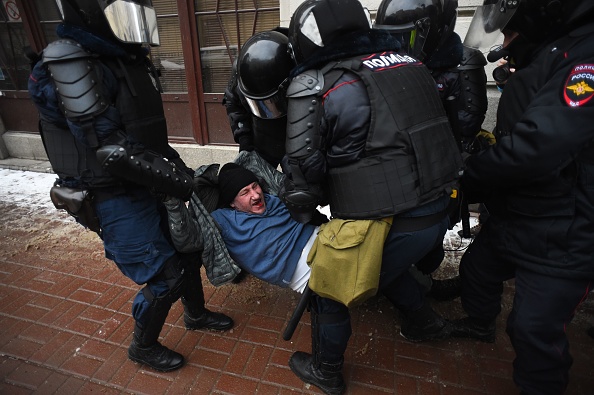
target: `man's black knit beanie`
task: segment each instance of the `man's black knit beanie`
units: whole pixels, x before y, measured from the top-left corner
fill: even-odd
[[[258,182],[258,179],[254,173],[234,163],[226,163],[220,170],[218,179],[220,194],[219,200],[222,205],[227,206],[234,200],[240,190],[254,182]]]

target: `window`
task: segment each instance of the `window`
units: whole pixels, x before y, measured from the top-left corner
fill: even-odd
[[[17,7],[15,2],[6,2],[6,5],[0,9],[0,90],[27,90],[27,84],[30,71],[30,62],[26,55],[32,49],[28,39],[23,21],[24,16]],[[41,30],[47,42],[50,42],[57,38],[55,31],[57,25],[60,21],[59,13],[54,2],[49,2],[46,0],[35,0],[34,4],[40,19]]]
[[[180,30],[180,27],[176,0],[153,0],[153,5],[158,17],[158,25],[160,41],[160,46],[151,49],[151,57],[156,67],[160,70],[161,74],[160,80],[164,93],[182,93],[188,91]]]
[[[204,93],[220,93],[224,92],[231,74],[233,64],[243,43],[256,32],[272,29],[279,25],[280,9],[279,0],[195,0],[196,17],[202,67]]]

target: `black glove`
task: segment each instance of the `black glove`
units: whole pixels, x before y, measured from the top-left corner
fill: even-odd
[[[330,221],[329,220],[323,213],[316,209],[313,213],[311,220],[307,223],[315,226],[319,226]]]
[[[288,209],[293,219],[301,223],[310,223],[317,211],[316,208],[319,204],[320,199],[317,193],[318,189],[314,186],[310,186],[310,189],[306,190],[297,190],[291,180],[285,179],[278,196]]]
[[[169,160],[175,167],[177,169],[184,172],[193,178],[194,176],[195,171],[191,168],[187,166],[183,160],[179,157],[177,158],[171,159]]]
[[[239,151],[254,151],[255,147],[254,146],[252,137],[248,136],[242,136],[239,140]]]

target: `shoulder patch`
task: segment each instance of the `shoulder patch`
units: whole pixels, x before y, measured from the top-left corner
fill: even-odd
[[[576,66],[575,66],[568,77],[563,89],[563,93],[565,101],[570,107],[579,107],[591,100],[594,95],[594,64],[581,64]]]

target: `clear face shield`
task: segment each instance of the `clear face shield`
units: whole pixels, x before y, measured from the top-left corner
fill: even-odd
[[[521,0],[485,0],[485,4],[477,8],[464,41],[464,45],[477,49],[481,48],[483,49],[491,47],[501,36],[502,31],[514,15],[519,5]]]
[[[381,29],[388,30],[392,36],[396,38],[401,44],[401,49],[409,55],[416,57],[420,60],[426,55],[423,51],[424,44],[429,34],[430,23],[428,18],[425,18],[417,24],[411,22],[407,24],[397,25],[374,25],[373,29]]]
[[[286,91],[289,81],[288,77],[279,87],[277,91],[268,97],[258,98],[249,97],[244,95],[247,103],[253,115],[263,119],[275,119],[287,115],[287,108]]]
[[[139,0],[135,2],[124,0],[115,0],[105,7],[103,11],[114,35],[120,40],[127,43],[145,43],[154,46],[160,45],[159,34],[158,34],[156,13],[150,0]]]

